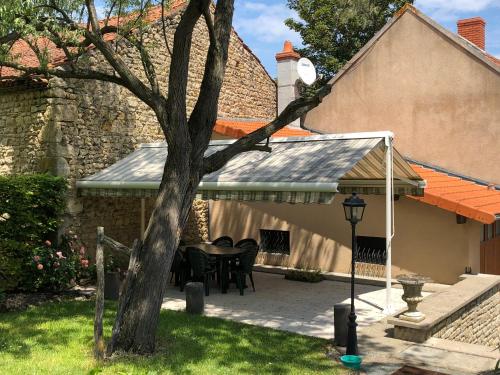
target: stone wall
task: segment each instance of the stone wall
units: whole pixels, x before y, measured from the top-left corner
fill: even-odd
[[[194,200],[192,210],[190,213],[186,227],[182,235],[182,240],[186,243],[197,243],[207,241],[209,240],[209,208],[208,201],[198,200]]]
[[[0,174],[4,175],[30,172],[42,169],[46,153],[46,143],[50,134],[48,122],[49,117],[48,104],[50,100],[45,89],[0,93]]]
[[[88,248],[90,256],[93,258],[95,254],[96,230],[98,226],[103,226],[106,235],[118,241],[126,246],[131,247],[135,239],[141,238],[141,199],[120,197],[113,198],[109,197],[81,197],[82,207],[82,213],[78,215],[80,224],[78,232]],[[197,243],[209,240],[208,213],[208,202],[201,200],[195,200],[189,216],[187,225],[181,237],[186,243]],[[150,198],[146,198],[145,203],[145,225],[146,227],[154,205],[154,199]]]
[[[188,217],[188,221],[181,237],[182,241],[189,244],[197,243],[207,241],[210,239],[209,232],[209,206],[207,201],[195,199],[192,206],[192,209]],[[146,201],[146,221],[145,226],[147,226],[149,217],[151,216],[154,205],[154,199],[148,198]],[[140,219],[136,224],[140,227]]]
[[[488,346],[496,349],[500,344],[500,294],[498,288],[482,296],[466,309],[461,309],[447,319],[449,321],[442,324],[445,325],[435,333],[434,337],[455,341]]]
[[[131,152],[141,143],[164,141],[164,137],[153,112],[126,89],[111,83],[92,81],[52,78],[47,89],[37,92],[6,93],[0,94],[0,173],[36,172],[47,171],[67,178],[69,183],[68,206],[65,218],[65,225],[80,233],[84,242],[91,247],[95,242],[95,228],[102,224],[110,236],[128,245],[138,234],[140,222],[140,200],[111,198],[79,198],[75,186],[76,180],[94,173],[116,162]],[[257,59],[233,31],[231,37],[228,63],[219,102],[219,117],[270,119],[276,115],[276,85]],[[205,21],[201,19],[194,30],[188,84],[187,107],[188,113],[194,108],[202,79],[209,40]],[[160,21],[151,25],[144,36],[154,61],[162,90],[167,91],[170,53],[165,49]],[[136,50],[121,40],[116,47],[117,51],[136,74],[146,82],[141,63]],[[107,64],[97,50],[91,50],[80,62],[95,69],[106,70]],[[169,45],[173,45],[174,31],[182,13],[178,12],[167,20]],[[206,221],[201,205],[197,203],[195,214],[190,220],[190,225]],[[189,236],[208,239],[208,224],[206,230],[188,229]]]
[[[96,230],[98,226],[104,227],[105,234],[110,237],[129,247],[131,247],[135,239],[140,238],[140,199],[136,198],[84,197],[82,200],[83,209],[80,215],[81,223],[78,232],[88,248],[92,257],[95,251],[96,237]]]

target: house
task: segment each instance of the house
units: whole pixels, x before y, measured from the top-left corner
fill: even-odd
[[[327,152],[318,145],[337,140],[376,139],[375,143],[364,150],[364,156],[335,182],[336,189],[323,192],[301,191],[297,200],[297,191],[257,192],[260,196],[276,195],[276,199],[258,202],[246,199],[254,193],[218,191],[204,192],[207,201],[197,200],[184,235],[188,242],[228,235],[236,239],[251,237],[266,245],[259,258],[262,263],[345,273],[350,271],[351,246],[350,227],[345,221],[341,203],[356,184],[368,205],[357,232],[373,244],[387,237],[385,189],[380,184],[385,180],[384,157],[392,138],[390,133],[372,133],[389,129],[395,133],[395,145],[407,160],[394,153],[394,194],[395,231],[392,243],[392,275],[409,272],[425,274],[442,283],[454,283],[462,272],[494,272],[498,262],[495,236],[500,209],[500,191],[493,185],[496,168],[494,146],[498,144],[498,68],[496,59],[464,39],[448,32],[412,7],[404,7],[333,80],[332,93],[302,120],[290,124],[275,135],[287,137],[301,137],[317,133],[351,133],[346,135],[316,136],[296,140],[288,138],[270,144],[313,144],[299,161],[294,153],[286,163],[294,172],[285,178],[308,175],[299,167],[314,168],[309,162],[315,152]],[[4,92],[0,97],[0,112],[10,123],[1,123],[0,130],[9,135],[0,147],[0,166],[5,174],[18,171],[47,170],[68,177],[71,183],[67,222],[79,232],[89,245],[95,241],[95,226],[103,225],[109,235],[128,245],[142,233],[155,196],[155,189],[117,191],[102,185],[102,176],[141,153],[163,148],[154,142],[162,138],[150,111],[123,90],[111,84],[94,84],[56,79],[45,82],[36,77],[2,77]],[[277,55],[278,77],[276,84],[253,55],[233,32],[227,71],[213,137],[215,146],[259,128],[296,97],[296,65],[299,57],[288,41]],[[383,276],[386,253],[377,250],[377,262],[366,258],[359,271],[369,276]],[[199,22],[194,47],[202,50],[208,46],[204,24]],[[232,171],[248,171],[241,182],[251,179],[251,170],[244,163],[253,159],[242,158]],[[189,87],[195,94],[201,65],[194,63]],[[182,2],[174,2],[170,18],[174,27],[183,8]],[[365,72],[365,64],[378,52],[384,57]],[[341,146],[346,152],[339,160],[355,154],[358,146]],[[157,63],[164,70],[168,56],[165,50]],[[422,177],[428,182],[423,195],[418,182]],[[435,59],[419,65],[418,56]],[[157,18],[151,17],[151,29],[158,27]],[[308,204],[311,192],[319,204]],[[481,249],[480,240],[494,239]],[[89,50],[96,65],[100,56]],[[410,50],[419,52],[406,62]],[[384,75],[392,76],[392,82],[378,78]],[[348,79],[353,81],[342,89],[342,82]],[[241,199],[223,200],[228,194]],[[438,71],[431,78],[424,76],[434,70]],[[370,112],[364,107],[373,101]],[[468,152],[471,143],[477,152]],[[434,40],[424,31],[436,34]],[[460,93],[474,104],[469,105]],[[447,59],[454,60],[444,68]]]
[[[408,4],[372,38],[332,80],[332,92],[302,119],[302,127],[313,132],[337,134],[389,130],[395,133],[395,145],[427,183],[423,197],[397,195],[394,202],[395,230],[392,246],[392,274],[421,273],[443,283],[455,283],[460,274],[467,272],[500,273],[500,187],[496,184],[500,183],[500,61],[484,51],[484,21],[477,18],[459,21],[458,26],[459,35],[450,32]],[[345,196],[338,195],[331,205],[315,206],[227,201],[210,201],[210,232],[213,237],[227,233],[235,238],[260,237],[264,231],[274,230],[287,238],[286,255],[267,254],[260,259],[265,263],[349,273],[350,246],[349,229],[343,218],[341,203]],[[364,219],[359,225],[359,234],[369,237],[384,237],[384,198],[379,196],[364,196],[367,205]],[[224,216],[249,218],[240,225],[223,220]],[[296,63],[298,56],[289,55],[288,63]],[[368,267],[369,274],[374,274],[373,268]],[[284,62],[278,58],[278,65]]]
[[[76,180],[96,172],[115,162],[134,150],[139,144],[165,140],[153,112],[125,89],[112,83],[28,76],[4,66],[0,71],[0,174],[47,172],[68,178],[70,187],[64,225],[73,228],[88,245],[93,245],[96,225],[104,225],[108,233],[128,245],[140,235],[139,211],[140,201],[126,198],[106,199],[79,197],[74,187]],[[276,85],[258,59],[233,29],[231,36],[226,74],[220,97],[218,118],[213,138],[224,138],[237,136],[241,130],[258,127],[276,115]],[[209,38],[205,22],[202,17],[194,31],[189,74],[187,108],[192,111],[202,79]],[[155,46],[154,61],[162,90],[167,85],[170,56],[163,42],[161,8],[157,6],[149,9],[146,19],[149,24],[146,34],[147,43]],[[172,2],[167,13],[169,44],[173,44],[174,31],[188,2],[178,0]],[[141,63],[134,48],[110,33],[109,42],[118,44],[120,54],[129,61],[134,71],[142,71]],[[28,65],[38,65],[35,55],[24,42],[20,41],[13,46],[12,53],[20,56],[21,62]],[[61,50],[47,42],[41,41],[49,49],[52,66],[65,64],[65,57]],[[92,67],[98,69],[106,64],[96,49],[90,48],[86,57]],[[206,205],[199,201],[189,222],[196,223],[196,217],[205,217]],[[308,134],[303,130],[291,130],[283,129],[279,135]],[[207,239],[207,232],[200,234],[197,227],[193,227],[192,235]]]

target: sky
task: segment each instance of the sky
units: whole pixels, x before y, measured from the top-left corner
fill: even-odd
[[[290,40],[296,47],[301,45],[300,35],[292,31],[283,23],[286,18],[297,18],[297,15],[286,6],[286,0],[235,0],[235,13],[233,23],[234,28],[243,40],[260,60],[272,77],[276,77],[276,67],[275,54],[281,51],[285,40]],[[456,20],[480,16],[486,21],[486,51],[500,59],[500,0],[415,0],[414,6],[451,31],[456,33]],[[103,0],[96,0],[97,6],[102,5]]]
[[[292,31],[284,24],[284,20],[291,17],[297,18],[296,14],[286,7],[286,0],[235,0],[235,12],[233,26],[243,40],[259,58],[273,78],[276,74],[276,67],[275,54],[282,49],[284,40],[291,40],[294,45],[301,45],[300,35]],[[414,4],[421,11],[451,31],[456,32],[456,20],[480,16],[486,21],[486,51],[500,58],[500,0],[416,0]]]

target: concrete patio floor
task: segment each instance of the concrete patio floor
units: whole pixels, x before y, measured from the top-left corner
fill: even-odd
[[[205,298],[205,315],[237,321],[249,324],[289,331],[306,335],[329,339],[333,338],[334,332],[333,320],[334,310],[333,306],[338,303],[350,303],[350,283],[324,280],[318,283],[310,283],[285,280],[284,275],[260,272],[254,272],[256,292],[252,291],[251,287],[245,289],[245,296],[241,296],[233,283],[227,294],[223,294],[213,281],[209,296]],[[362,331],[366,327],[381,320],[386,316],[382,312],[385,301],[385,288],[379,286],[365,285],[356,285],[356,297],[355,302],[358,326],[358,330]],[[185,310],[185,294],[176,287],[169,285],[162,305],[163,309],[180,310]],[[405,303],[401,300],[402,289],[394,288],[392,292],[392,306],[398,310],[404,307]]]

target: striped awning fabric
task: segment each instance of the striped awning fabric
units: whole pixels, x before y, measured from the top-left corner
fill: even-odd
[[[294,203],[313,203],[326,204],[331,202],[337,192],[347,193],[353,191],[365,194],[385,194],[385,145],[383,136],[361,135],[328,135],[275,139],[270,141],[271,152],[254,151],[243,153],[230,160],[223,168],[203,178],[198,189],[198,197],[205,199],[225,199],[247,201],[268,201]],[[165,143],[143,145],[120,161],[97,173],[76,182],[81,196],[134,197],[154,197],[159,186],[168,150]],[[395,194],[422,195],[424,183],[397,151],[394,151]],[[228,146],[233,141],[212,141],[206,152],[209,155]]]

